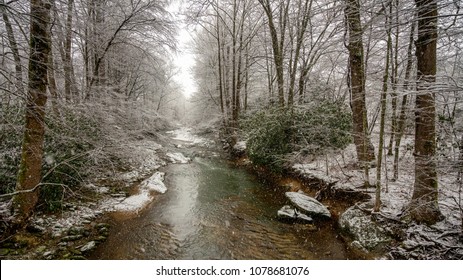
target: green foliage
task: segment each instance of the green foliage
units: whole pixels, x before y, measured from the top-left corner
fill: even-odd
[[[242,127],[247,136],[247,151],[250,158],[254,163],[268,166],[275,171],[281,171],[284,165],[286,158],[291,154],[300,152],[317,155],[325,153],[330,150],[344,149],[351,141],[351,135],[352,121],[348,108],[342,104],[324,101],[324,102],[301,107],[294,107],[290,109],[269,109],[260,111],[243,120]]]
[[[247,133],[247,151],[248,155],[253,162],[260,165],[266,165],[278,172],[282,164],[282,156],[291,152],[292,150],[289,139],[291,138],[291,125],[292,121],[290,116],[291,112],[285,109],[271,109],[269,110],[263,110],[256,113],[248,119],[244,120],[243,124],[243,128]]]
[[[45,137],[45,141],[43,171],[44,177],[42,182],[49,185],[41,188],[40,199],[47,210],[54,211],[60,208],[63,197],[64,187],[74,187],[80,184],[89,175],[93,161],[91,157],[91,153],[96,147],[95,145],[102,136],[100,130],[98,123],[91,117],[80,111],[71,109],[62,110],[60,118],[49,114],[46,119],[47,129]]]
[[[15,189],[16,179],[21,153],[21,143],[23,134],[24,122],[24,111],[13,106],[2,108],[0,123],[0,193],[7,193],[11,192]]]
[[[296,148],[301,149],[309,153],[318,155],[323,154],[330,150],[336,150],[345,148],[351,142],[352,118],[348,108],[342,104],[329,102],[325,102],[305,108],[299,108],[296,113],[293,128],[296,133],[296,140],[295,142]]]
[[[62,107],[60,116],[53,115],[49,112],[46,116],[46,129],[44,149],[43,176],[42,183],[44,183],[40,190],[40,199],[39,204],[43,206],[45,210],[54,211],[59,209],[63,200],[65,188],[71,189],[80,184],[90,173],[93,165],[92,152],[102,137],[101,129],[96,120],[75,108]],[[2,193],[14,191],[20,161],[23,132],[23,121],[24,111],[13,106],[4,112],[1,122],[2,128],[0,135],[0,161],[0,184]]]

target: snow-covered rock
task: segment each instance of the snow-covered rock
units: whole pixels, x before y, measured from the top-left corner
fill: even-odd
[[[127,211],[131,212],[140,210],[150,203],[153,199],[151,192],[155,191],[160,193],[164,193],[168,190],[163,182],[165,173],[161,172],[155,172],[151,177],[145,180],[140,184],[139,189],[139,193],[128,197],[119,203],[114,206],[115,211]]]
[[[278,209],[277,215],[279,219],[286,220],[296,222],[310,223],[314,221],[313,220],[312,218],[302,213],[301,213],[296,209],[288,205],[284,205],[279,211]]]
[[[246,145],[246,141],[239,141],[234,145],[232,150],[233,154],[237,155],[241,155],[245,153],[246,151],[247,146]]]
[[[365,249],[371,251],[386,243],[390,242],[391,238],[381,226],[377,224],[372,220],[370,215],[357,208],[356,206],[353,206],[348,209],[341,215],[339,220],[339,224],[343,232],[347,233],[349,235],[354,239],[351,245],[354,247],[361,249]]]
[[[165,173],[163,172],[155,172],[152,176],[145,180],[140,184],[140,189],[151,191],[155,191],[160,193],[164,193],[168,190],[163,182]]]
[[[96,246],[96,242],[95,241],[91,241],[89,242],[82,247],[81,247],[80,251],[83,252],[85,252],[93,250]]]
[[[317,216],[322,217],[331,218],[331,214],[327,207],[315,199],[301,192],[286,192],[285,195],[290,200],[293,205],[301,211],[313,217]]]
[[[151,195],[147,191],[143,191],[139,193],[126,198],[120,203],[114,206],[115,211],[128,211],[130,212],[139,210],[146,206],[152,199]]]
[[[174,163],[178,163],[185,164],[189,162],[190,160],[190,158],[184,156],[182,153],[178,152],[176,153],[167,153],[166,155],[168,158],[170,162]]]

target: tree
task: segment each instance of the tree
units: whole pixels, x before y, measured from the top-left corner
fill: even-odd
[[[415,0],[418,19],[418,37],[415,43],[416,47],[417,69],[417,94],[415,104],[415,150],[414,154],[415,160],[415,179],[413,195],[409,206],[412,219],[416,221],[431,224],[435,223],[441,219],[442,215],[439,209],[438,202],[438,186],[436,164],[436,151],[435,98],[436,64],[437,30],[437,17],[438,13],[437,0]]]
[[[349,53],[349,83],[351,94],[351,104],[353,116],[353,139],[356,147],[358,162],[366,168],[369,163],[375,159],[373,147],[368,136],[368,124],[365,91],[365,80],[364,57],[362,34],[363,34],[360,17],[360,7],[359,0],[346,0],[345,13],[347,21],[347,28],[349,36],[347,48]],[[368,169],[365,170],[366,180],[365,184],[368,184]]]
[[[269,30],[272,44],[273,56],[275,67],[277,79],[278,93],[278,103],[280,107],[284,107],[285,103],[284,90],[284,60],[285,32],[288,20],[288,14],[289,6],[291,1],[283,2],[285,1],[279,1],[278,6],[279,16],[280,22],[279,21],[280,30],[279,34],[276,26],[275,17],[273,13],[274,9],[271,4],[271,0],[259,0],[267,16]]]
[[[47,99],[47,75],[48,57],[51,45],[49,32],[50,10],[50,4],[44,0],[30,0],[30,52],[28,73],[29,79],[26,105],[25,128],[22,147],[21,163],[19,169],[16,191],[21,192],[14,197],[13,204],[18,222],[22,223],[31,215],[38,200],[38,192],[37,187],[41,180],[42,162],[45,126],[44,120],[45,116],[45,107]]]
[[[392,5],[390,5],[389,13],[385,13],[386,17],[387,39],[387,46],[385,67],[384,71],[383,80],[383,84],[380,105],[381,103],[380,126],[379,141],[378,150],[378,154],[376,170],[376,187],[375,202],[374,211],[377,212],[380,210],[381,202],[380,198],[381,190],[381,174],[382,160],[384,141],[385,116],[386,114],[386,103],[388,87],[388,83],[390,63],[390,52],[392,48],[391,43],[391,23]]]
[[[18,47],[12,26],[8,15],[6,6],[4,0],[0,0],[0,9],[7,33],[8,41],[14,58],[15,66],[15,71],[16,79],[15,83],[16,85],[17,95],[20,96],[24,94],[23,78],[22,71],[22,67],[21,60],[19,52]]]

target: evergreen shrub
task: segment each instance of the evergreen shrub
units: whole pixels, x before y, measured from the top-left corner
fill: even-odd
[[[345,148],[351,141],[352,118],[349,110],[344,104],[333,102],[324,101],[319,103],[289,108],[272,108],[259,111],[252,114],[244,118],[242,122],[242,129],[245,133],[247,138],[247,153],[251,160],[256,164],[269,166],[273,170],[278,172],[282,170],[286,160],[292,153],[303,153],[317,155],[323,154],[329,151],[341,149]]]

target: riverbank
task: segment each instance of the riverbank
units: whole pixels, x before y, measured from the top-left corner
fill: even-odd
[[[445,219],[432,226],[414,223],[407,217],[407,207],[412,195],[414,179],[413,175],[414,167],[414,161],[412,153],[405,152],[400,162],[400,173],[399,180],[394,181],[390,179],[393,170],[382,169],[382,188],[381,199],[382,205],[379,213],[372,213],[375,187],[364,188],[364,171],[356,166],[355,146],[351,145],[342,151],[319,157],[311,156],[295,158],[289,166],[283,171],[284,176],[273,176],[273,182],[292,191],[302,190],[323,203],[327,204],[337,221],[337,227],[349,248],[358,255],[384,259],[463,259],[463,239],[461,206],[458,202],[458,181],[446,172],[440,172],[439,183],[440,187],[439,204]],[[240,158],[237,162],[245,163],[258,172],[269,173],[265,168],[253,166],[245,155],[246,147],[245,142],[241,141],[234,146],[232,153]],[[376,168],[372,166],[370,170],[370,182],[375,182]],[[284,182],[288,180],[292,181],[296,180],[297,184]],[[403,149],[408,149],[406,140]]]
[[[121,133],[120,145],[111,147],[111,149],[118,149],[123,160],[115,161],[113,168],[100,175],[85,182],[73,193],[72,198],[64,202],[62,208],[55,213],[35,212],[25,228],[5,232],[0,241],[0,259],[86,259],[93,250],[107,239],[110,229],[108,214],[115,213],[129,217],[137,216],[145,208],[163,191],[163,173],[158,170],[170,163],[186,162],[190,160],[178,151],[179,147],[172,143],[176,140],[191,140],[196,145],[207,146],[211,144],[208,140],[193,137],[186,128],[161,132],[140,134],[135,137],[130,137]],[[11,218],[8,201],[3,201],[0,205],[0,215],[4,224]]]

